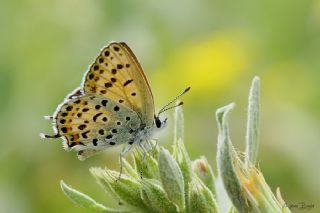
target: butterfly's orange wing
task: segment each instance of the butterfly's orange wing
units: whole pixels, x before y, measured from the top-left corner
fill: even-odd
[[[124,43],[111,42],[107,47],[103,48],[98,56],[85,75],[82,86],[84,94],[97,94],[119,103],[131,109],[137,113],[141,120],[141,123],[149,127],[153,125],[154,109],[154,103],[152,93],[147,79],[139,62],[129,47]]]

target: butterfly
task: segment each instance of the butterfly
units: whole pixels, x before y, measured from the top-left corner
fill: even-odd
[[[126,144],[120,154],[121,166],[122,164],[122,157],[130,150],[133,145],[138,144],[142,149],[145,154],[147,152],[143,144],[144,141],[151,139],[152,135],[156,129],[162,129],[166,124],[167,118],[160,118],[160,114],[169,109],[175,107],[182,105],[182,101],[174,106],[172,105],[180,96],[189,91],[190,87],[186,88],[183,92],[165,106],[156,114],[152,92],[148,81],[140,64],[131,49],[123,42],[112,42],[103,48],[84,76],[81,86],[77,88],[64,99],[63,103],[58,106],[54,114],[45,118],[52,119],[54,135],[40,134],[44,138],[62,138],[64,147],[66,151],[75,150],[79,159],[83,160],[114,145]]]

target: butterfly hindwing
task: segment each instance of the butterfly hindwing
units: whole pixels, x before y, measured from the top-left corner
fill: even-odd
[[[55,127],[56,133],[64,139],[66,150],[74,149],[78,151],[85,150],[95,151],[110,146],[128,142],[134,138],[133,132],[140,127],[140,120],[137,114],[132,110],[114,101],[104,97],[91,95],[84,95],[69,99],[59,107],[53,118],[55,122]]]
[[[124,106],[130,108],[136,112],[143,123],[147,126],[151,126],[153,122],[154,110],[154,106],[152,94],[149,84],[138,61],[133,53],[125,43],[120,43],[114,42],[103,48],[95,61],[90,67],[84,78],[82,87],[83,87],[84,94],[97,94],[115,101]]]

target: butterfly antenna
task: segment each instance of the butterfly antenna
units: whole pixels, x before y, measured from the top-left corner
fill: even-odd
[[[168,110],[169,109],[171,109],[182,105],[183,103],[184,102],[179,102],[178,104],[174,106],[168,107],[169,106],[174,102],[180,97],[190,90],[191,88],[192,87],[188,87],[183,91],[171,101],[168,103],[159,111],[158,116],[162,113]]]
[[[164,112],[171,109],[178,107],[184,104],[182,101],[177,104],[173,106],[166,108],[157,114],[159,115]]]

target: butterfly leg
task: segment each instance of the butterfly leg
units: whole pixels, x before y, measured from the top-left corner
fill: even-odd
[[[148,147],[147,146],[148,150],[148,151],[152,151],[153,149],[152,141],[146,140],[146,144]]]
[[[158,140],[159,139],[152,139],[151,141],[147,140],[146,140],[148,147],[152,154],[151,154],[153,158],[157,150]]]
[[[155,143],[154,144],[152,147],[152,156],[153,158],[157,150],[158,144],[158,139],[153,139]]]
[[[123,158],[130,150],[132,148],[132,144],[128,143],[122,150],[120,154],[120,167],[119,176],[117,180],[119,180],[121,178],[123,166]]]
[[[141,161],[140,164],[140,174],[141,180],[143,177],[142,176],[143,170],[142,172],[143,167],[143,163],[144,163],[146,157],[147,151],[143,144],[143,141],[139,142],[139,145],[143,152],[143,156]]]

